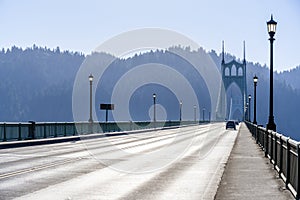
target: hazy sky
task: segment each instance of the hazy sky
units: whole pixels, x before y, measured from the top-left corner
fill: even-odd
[[[109,0],[105,1],[99,0],[0,0],[0,47],[10,47],[14,45],[22,47],[30,47],[34,44],[51,48],[59,47],[64,50],[69,50],[89,53],[106,40],[123,32],[135,29],[149,27],[164,28],[176,31],[189,37],[207,50],[215,49],[219,53],[221,49],[221,41],[225,39],[225,50],[238,57],[242,57],[242,42],[246,40],[246,56],[248,61],[257,62],[269,65],[269,43],[266,23],[270,18],[271,12],[278,23],[274,46],[274,68],[279,71],[296,67],[300,64],[300,0],[187,0],[183,1],[169,0]]]

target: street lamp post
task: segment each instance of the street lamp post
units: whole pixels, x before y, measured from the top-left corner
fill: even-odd
[[[203,108],[203,123],[205,119],[205,108]]]
[[[156,95],[157,94],[153,93],[153,101],[154,111],[153,118],[154,126],[156,129]]]
[[[275,35],[277,22],[273,20],[273,16],[271,14],[271,20],[267,22],[268,34],[269,32],[270,39],[269,37],[270,43],[270,93],[269,112],[269,117],[267,127],[268,130],[271,130],[276,131],[276,124],[274,123],[273,106],[273,43],[275,39],[274,36]]]
[[[256,90],[258,79],[259,78],[255,75],[253,78],[254,86],[254,115],[253,124],[257,124],[256,115]]]
[[[183,104],[181,100],[180,103],[180,111],[179,116],[180,114],[179,119],[180,123],[182,120],[182,104]]]
[[[247,122],[248,120],[248,111],[249,103],[247,101],[245,111],[245,118]]]
[[[194,122],[198,121],[197,120],[196,113],[196,109],[197,109],[196,105],[194,105]]]
[[[89,75],[90,89],[90,113],[89,122],[92,123],[93,122],[92,111],[92,88],[93,78],[94,78],[92,74]]]
[[[251,95],[248,95],[249,104],[248,107],[248,121],[251,122]]]

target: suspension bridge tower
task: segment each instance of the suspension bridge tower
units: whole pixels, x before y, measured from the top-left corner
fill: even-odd
[[[238,120],[244,120],[245,116],[247,95],[246,67],[245,50],[245,41],[243,44],[243,59],[242,63],[238,62],[234,59],[229,62],[225,63],[224,42],[223,40],[222,45],[222,53],[221,70],[223,85],[225,87],[221,87],[219,94],[218,104],[216,114],[217,120],[222,121],[227,119]]]

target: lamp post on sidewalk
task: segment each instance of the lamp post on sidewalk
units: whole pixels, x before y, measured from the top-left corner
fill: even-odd
[[[249,109],[248,111],[249,104],[250,103],[246,102],[245,113],[245,120],[248,121],[249,121],[248,116]]]
[[[255,75],[253,78],[254,86],[254,115],[253,124],[257,124],[256,115],[256,90],[258,79],[259,78]]]
[[[93,78],[94,78],[92,74],[89,75],[90,89],[90,113],[89,122],[92,123],[93,123],[92,110],[92,88]]]
[[[249,99],[248,103],[249,101],[248,108],[248,121],[251,122],[251,95],[248,95],[248,101]]]
[[[270,43],[270,93],[269,112],[269,117],[267,127],[268,130],[271,130],[276,131],[276,125],[274,121],[273,108],[273,43],[275,39],[274,37],[276,30],[277,22],[273,20],[273,16],[271,14],[271,20],[267,22],[268,31],[270,38],[269,37]]]
[[[153,93],[153,104],[154,108],[153,117],[154,126],[156,129],[156,95],[157,94]]]
[[[196,105],[192,106],[194,107],[194,122],[198,121],[197,120],[196,113],[196,109],[197,109]]]
[[[182,103],[183,105],[182,101],[180,101],[180,105],[179,116],[180,114],[179,118],[180,124],[182,120]]]

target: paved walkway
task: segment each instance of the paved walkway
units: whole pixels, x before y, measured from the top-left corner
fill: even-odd
[[[273,169],[273,165],[270,164],[269,160],[264,157],[264,154],[255,142],[244,123],[242,124],[236,142],[229,159],[215,198],[217,200],[221,199],[224,200],[264,200],[268,199],[277,200],[281,200],[294,199],[289,190],[285,189],[285,185],[283,181],[278,178],[278,173]]]

